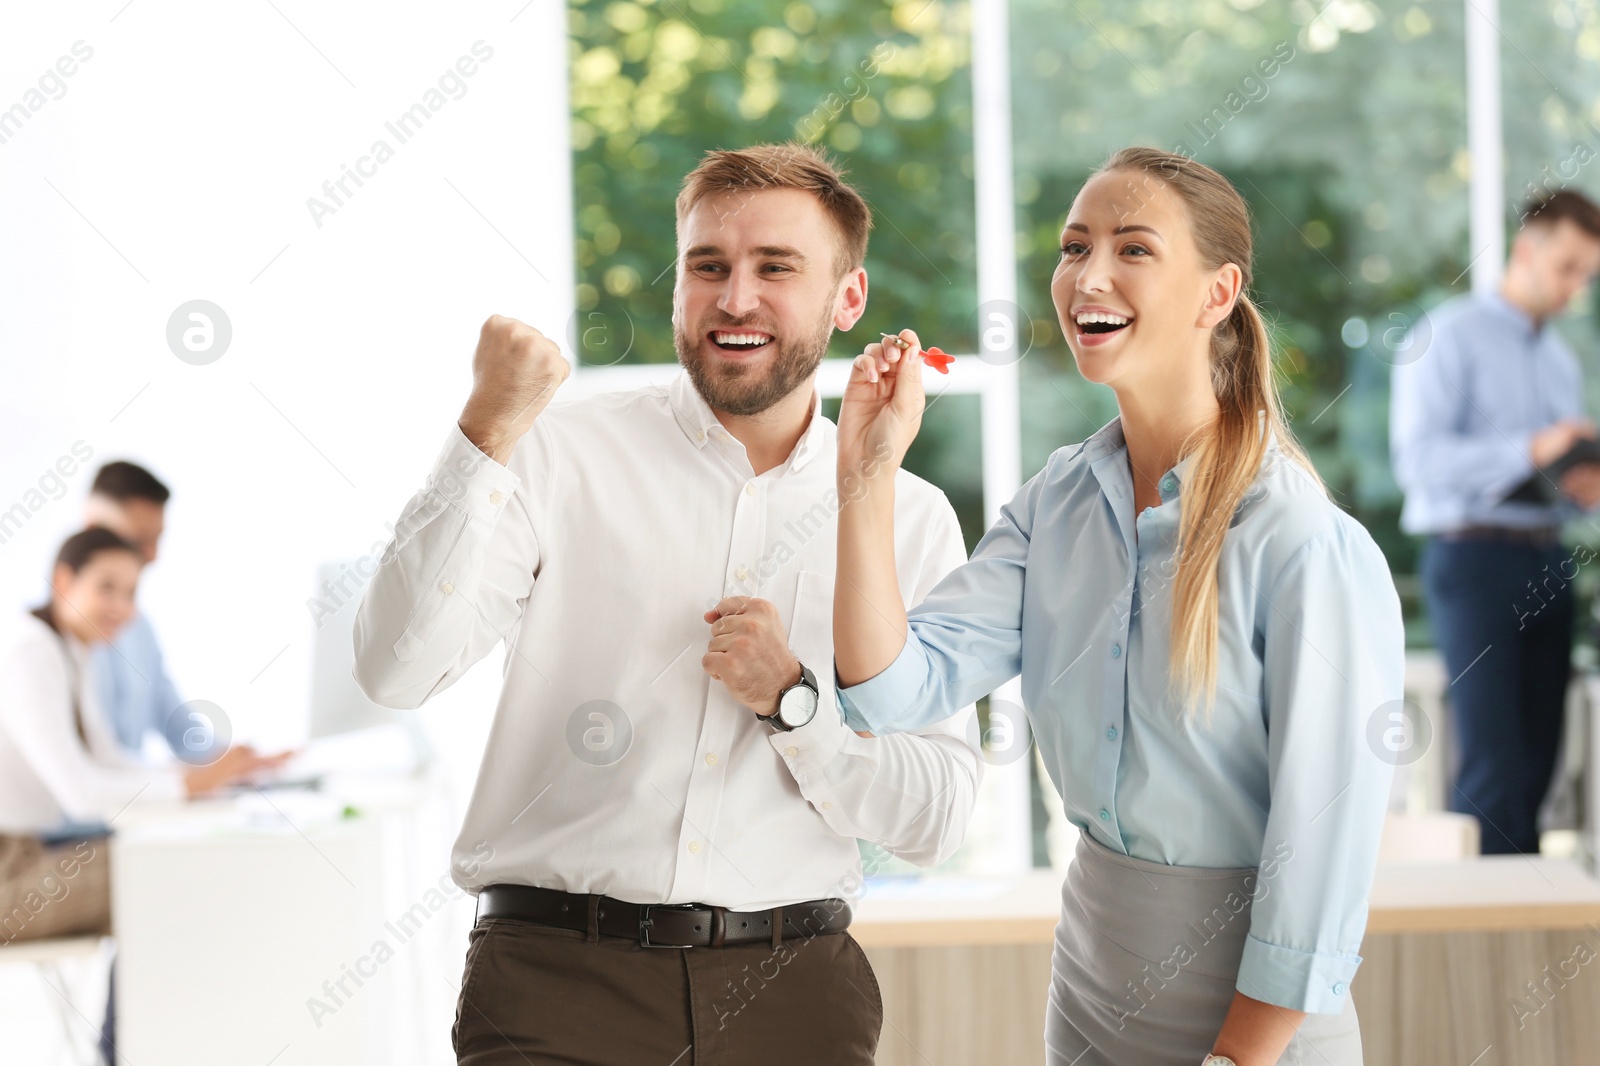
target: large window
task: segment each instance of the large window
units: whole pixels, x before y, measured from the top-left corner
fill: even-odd
[[[1313,4],[1212,0],[1176,5],[1156,0],[1080,0],[1066,10],[1048,0],[1017,0],[1012,9],[1020,290],[1044,342],[1024,364],[1022,426],[1024,463],[1037,468],[1051,449],[1083,437],[1116,413],[1110,391],[1082,382],[1061,339],[1048,291],[1063,218],[1082,179],[1117,147],[1141,143],[1183,152],[1226,173],[1251,205],[1256,233],[1255,293],[1279,332],[1283,395],[1294,426],[1338,500],[1366,524],[1386,553],[1416,619],[1415,546],[1398,531],[1399,496],[1388,467],[1386,433],[1388,372],[1395,348],[1420,310],[1466,287],[1467,179],[1463,7],[1459,0],[1391,6],[1389,13],[1357,0]]]
[[[1401,497],[1388,467],[1388,374],[1423,312],[1483,279],[1484,255],[1475,254],[1472,190],[1502,183],[1505,226],[1527,193],[1600,175],[1600,4],[1595,0],[1500,2],[1499,71],[1473,67],[1476,84],[1501,85],[1505,174],[1474,173],[1469,145],[1468,20],[1495,18],[1495,3],[1437,0],[1377,4],[1363,0],[1000,0],[744,5],[718,0],[641,3],[570,0],[578,312],[572,337],[584,369],[671,367],[672,201],[682,176],[708,147],[796,138],[824,145],[844,162],[878,214],[869,257],[871,307],[856,335],[835,338],[840,362],[878,332],[911,324],[949,350],[981,352],[977,306],[984,297],[983,252],[1013,239],[1021,356],[1007,385],[1020,437],[1019,481],[1040,470],[1051,450],[1082,439],[1116,414],[1113,394],[1078,377],[1048,294],[1061,224],[1077,187],[1116,148],[1137,143],[1175,149],[1222,170],[1250,202],[1256,231],[1255,294],[1277,330],[1282,389],[1292,422],[1338,501],[1366,525],[1387,555],[1404,600],[1412,644],[1431,644],[1415,576],[1417,542],[1398,531]],[[972,547],[996,507],[990,397],[952,392],[931,408],[908,465],[946,489]],[[987,796],[977,836],[1032,823],[1032,859],[1045,861],[1044,824],[1054,798],[1029,787]],[[1592,410],[1600,410],[1599,326],[1588,293],[1562,325],[1586,362]],[[993,154],[973,147],[1009,122],[1010,183],[1000,196],[983,179]],[[984,67],[983,32],[1009,19],[1008,44],[994,66]],[[967,850],[966,869],[994,865],[981,839]],[[1014,235],[992,220],[997,204],[1014,217]],[[1000,759],[1000,780],[1030,760]]]

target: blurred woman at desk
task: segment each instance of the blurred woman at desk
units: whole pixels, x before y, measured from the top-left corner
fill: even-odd
[[[90,646],[111,639],[132,616],[142,557],[132,545],[108,530],[92,527],[65,540],[54,565],[48,602],[14,621],[0,646],[0,941],[110,932],[109,856],[101,830],[136,799],[172,799],[197,795],[279,763],[283,756],[261,757],[247,747],[234,747],[206,765],[179,768],[145,767],[121,752],[100,706],[89,674]]]

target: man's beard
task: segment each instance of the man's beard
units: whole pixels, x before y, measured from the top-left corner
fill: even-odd
[[[831,316],[823,318],[809,335],[793,339],[775,336],[769,344],[777,351],[754,356],[751,362],[759,360],[769,364],[763,368],[702,353],[701,345],[713,345],[707,334],[713,329],[737,332],[742,328],[761,329],[754,321],[727,321],[711,323],[703,327],[697,337],[687,333],[681,323],[674,326],[674,341],[679,362],[686,368],[698,393],[713,409],[736,416],[751,416],[765,411],[793,391],[814,373],[825,355],[832,329]]]

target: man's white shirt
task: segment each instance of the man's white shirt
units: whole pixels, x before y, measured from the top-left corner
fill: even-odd
[[[698,902],[746,910],[860,893],[859,837],[923,866],[947,860],[964,838],[982,769],[973,708],[923,731],[862,739],[844,724],[834,696],[832,620],[836,543],[836,430],[814,393],[809,424],[786,462],[760,475],[681,369],[671,384],[551,403],[501,467],[452,425],[426,485],[408,501],[359,609],[354,634],[357,681],[372,699],[390,707],[419,707],[504,640],[508,648],[501,694],[476,784],[453,855],[453,877],[468,892],[496,883],[526,884],[647,903]],[[773,602],[795,656],[815,674],[822,699],[814,720],[793,732],[775,731],[700,666],[711,634],[703,612],[735,594]],[[896,560],[900,589],[908,608],[966,559],[959,524],[942,491],[902,469],[894,479]]]

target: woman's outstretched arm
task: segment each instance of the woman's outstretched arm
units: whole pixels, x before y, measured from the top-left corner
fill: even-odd
[[[915,333],[907,329],[900,336],[910,347],[873,343],[856,359],[841,407],[838,428],[838,489],[840,500],[834,605],[835,667],[840,687],[858,684],[878,675],[898,657],[906,639],[907,619],[898,584],[894,540],[894,478],[919,427],[926,400],[921,378],[922,353]]]

